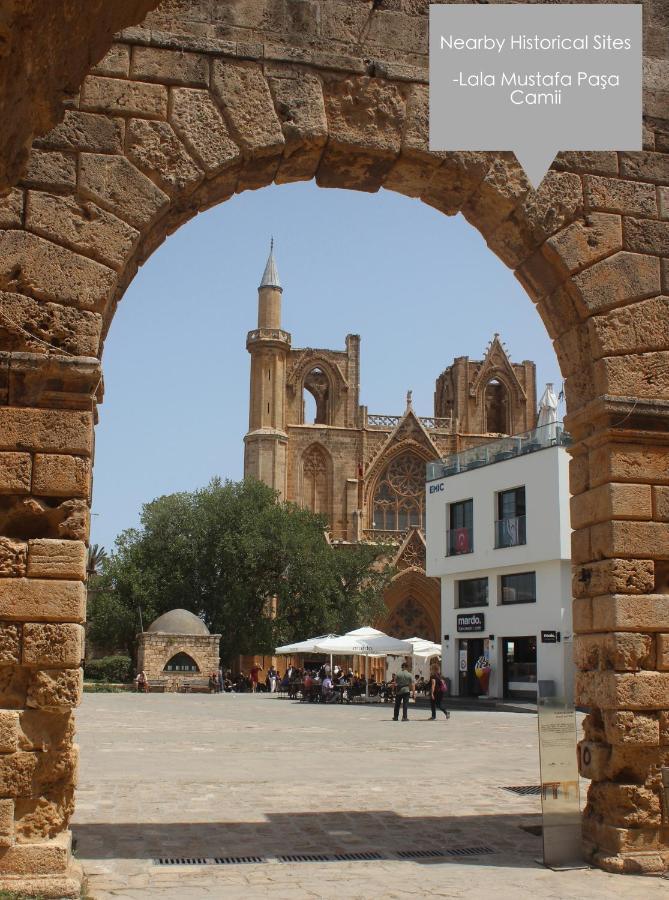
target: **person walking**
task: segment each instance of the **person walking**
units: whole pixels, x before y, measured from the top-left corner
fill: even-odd
[[[393,720],[398,722],[400,706],[402,706],[402,721],[408,721],[408,702],[410,694],[415,698],[415,692],[414,681],[407,663],[403,662],[401,667],[401,671],[396,675],[396,691]]]
[[[430,692],[431,708],[431,719],[435,721],[437,708],[444,713],[446,719],[450,719],[450,712],[444,709],[442,705],[443,699],[445,695],[445,682],[439,670],[435,668],[431,671],[429,688]]]

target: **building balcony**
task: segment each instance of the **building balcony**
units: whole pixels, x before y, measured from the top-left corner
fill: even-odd
[[[518,516],[501,519],[495,522],[495,549],[507,548],[526,544],[526,516]]]
[[[427,464],[426,480],[429,482],[461,473],[556,446],[567,446],[571,444],[571,437],[564,429],[563,424],[558,422],[545,425],[527,432],[494,440]]]
[[[474,548],[473,539],[473,528],[463,527],[447,530],[446,535],[446,556],[452,556],[461,555],[473,552]]]

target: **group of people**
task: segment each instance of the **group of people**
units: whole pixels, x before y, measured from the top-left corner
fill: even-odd
[[[405,662],[401,665],[401,670],[397,675],[393,675],[395,686],[394,710],[393,717],[394,721],[399,721],[400,708],[402,711],[402,721],[408,721],[408,703],[410,695],[415,699],[417,687],[416,681],[409,670],[409,665]],[[447,682],[439,670],[435,667],[431,672],[429,682],[429,693],[431,705],[431,720],[436,720],[437,708],[443,713],[446,719],[450,718],[450,712],[443,707],[443,701],[447,692]]]

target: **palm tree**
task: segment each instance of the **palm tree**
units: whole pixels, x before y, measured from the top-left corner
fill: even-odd
[[[107,558],[107,553],[105,549],[97,544],[93,544],[89,546],[87,560],[87,574],[89,578],[100,574],[100,568],[102,564]]]

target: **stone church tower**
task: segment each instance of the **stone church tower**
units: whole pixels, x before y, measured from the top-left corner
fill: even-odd
[[[244,476],[258,478],[279,491],[281,497],[304,506],[324,516],[329,523],[328,537],[333,547],[342,549],[363,540],[393,545],[397,574],[385,594],[387,616],[375,625],[397,637],[418,636],[441,641],[439,582],[425,575],[424,499],[426,463],[485,441],[498,434],[518,433],[536,426],[536,379],[534,362],[512,363],[498,335],[493,337],[482,360],[459,357],[436,379],[434,416],[419,417],[414,410],[410,391],[403,414],[371,414],[360,402],[360,336],[347,334],[344,349],[292,348],[291,335],[280,328],[282,291],[272,247],[258,291],[258,327],[247,335],[247,348],[251,356],[249,430],[245,438]]]

